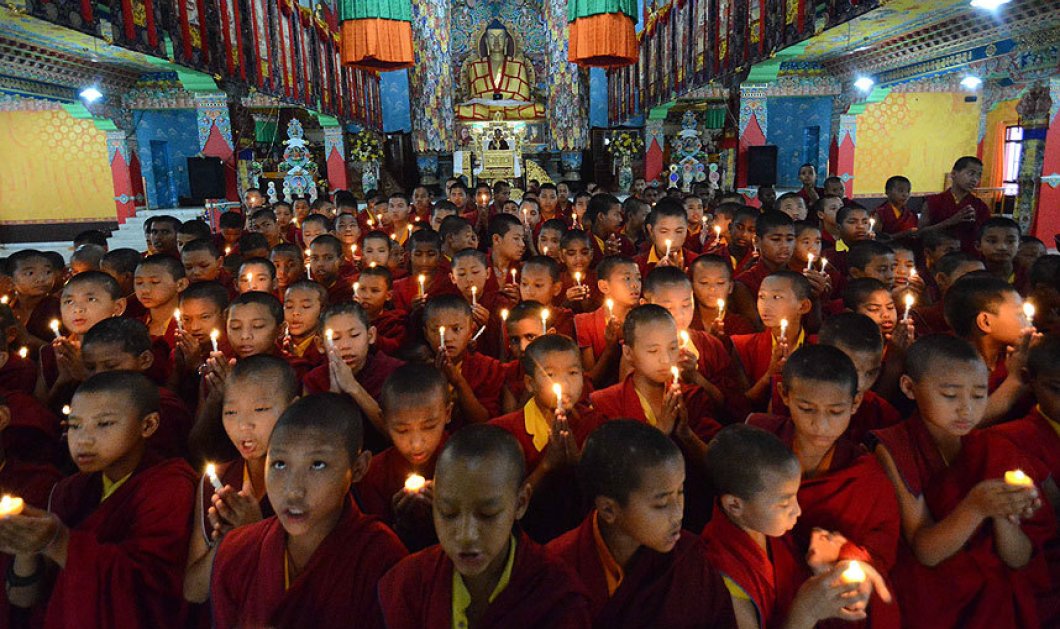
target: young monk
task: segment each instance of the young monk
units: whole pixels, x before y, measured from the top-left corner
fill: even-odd
[[[447,281],[448,269],[441,264],[441,243],[436,231],[428,229],[422,229],[413,232],[408,242],[409,251],[410,275],[393,281],[392,296],[395,308],[408,313],[421,310],[427,298],[432,295],[440,294],[449,282]],[[419,278],[423,276],[422,290],[421,292]]]
[[[369,318],[370,325],[376,330],[375,345],[382,351],[389,354],[396,354],[405,342],[408,324],[408,314],[404,311],[395,309],[391,303],[393,280],[389,269],[377,266],[365,269],[361,272],[355,286],[354,300],[364,309]]]
[[[697,255],[693,250],[684,248],[688,230],[688,216],[680,201],[668,197],[659,201],[648,217],[646,227],[649,241],[651,245],[648,251],[637,256],[635,260],[643,277],[658,265],[667,265],[674,266],[685,271]]]
[[[181,581],[189,535],[188,519],[193,508],[195,473],[182,459],[163,460],[148,451],[146,441],[158,427],[158,389],[141,374],[119,371],[97,374],[82,384],[73,398],[67,422],[70,454],[80,473],[61,481],[52,492],[49,505],[27,505],[21,514],[0,518],[0,550],[15,555],[7,580],[8,599],[16,606],[44,605],[44,627],[98,626],[102,627],[184,627],[184,606],[181,596]]]
[[[379,593],[388,629],[431,627],[586,627],[591,625],[586,594],[566,566],[547,557],[544,549],[522,534],[513,533],[513,524],[524,515],[530,500],[530,486],[524,482],[523,457],[516,439],[496,426],[470,426],[455,433],[445,445],[437,463],[433,491],[433,516],[440,544],[410,556],[398,564],[381,580]]]
[[[552,258],[545,256],[534,256],[525,261],[520,272],[519,285],[519,293],[520,301],[534,301],[549,308],[548,324],[559,333],[574,338],[574,314],[570,308],[554,305],[559,301],[563,286],[561,279],[561,266]],[[575,286],[567,291],[567,301],[579,301],[587,298],[590,292],[586,279],[580,286]]]
[[[211,349],[210,335],[213,330],[220,330],[224,328],[224,314],[229,302],[228,291],[217,282],[201,282],[189,286],[180,296],[180,318],[181,326],[175,337],[175,347],[172,354],[173,368],[167,383],[168,387],[183,398],[194,402],[198,395],[200,379],[199,369],[205,362]]]
[[[796,455],[803,473],[797,499],[802,513],[793,533],[800,552],[806,552],[812,569],[819,570],[843,560],[858,560],[864,568],[871,565],[876,573],[870,581],[875,589],[884,585],[880,574],[888,574],[896,559],[900,525],[898,507],[887,477],[875,459],[847,437],[852,415],[862,401],[858,388],[858,374],[852,361],[841,351],[833,347],[820,345],[800,347],[785,364],[781,396],[792,416],[753,414],[746,422],[776,434]],[[900,622],[897,606],[888,606],[875,595],[868,610],[870,627],[898,627]]]
[[[265,462],[270,436],[280,416],[299,394],[298,385],[294,372],[283,360],[272,356],[259,355],[237,362],[226,379],[222,415],[222,425],[235,455],[228,460],[215,462],[215,474],[219,487],[213,485],[214,478],[204,474],[199,483],[183,589],[185,599],[194,603],[205,603],[209,596],[210,576],[219,541],[223,536],[236,528],[254,523],[274,514],[265,486]]]
[[[784,362],[790,354],[808,340],[802,324],[802,319],[812,308],[811,298],[812,290],[809,282],[802,274],[791,271],[782,270],[765,278],[759,291],[757,303],[758,315],[766,329],[760,333],[731,336],[734,349],[750,383],[745,395],[755,408],[764,409],[775,393],[775,381],[782,371]]]
[[[362,479],[371,456],[362,449],[361,416],[354,404],[337,393],[321,393],[298,400],[280,416],[269,442],[265,482],[276,516],[232,531],[222,540],[214,562],[210,591],[215,627],[286,626],[348,627],[354,621],[358,626],[383,627],[382,615],[376,591],[379,579],[407,553],[397,537],[379,521],[362,513],[350,495],[351,484]]]
[[[955,162],[951,172],[951,187],[943,192],[925,198],[921,211],[919,222],[919,232],[923,234],[933,231],[943,231],[960,240],[960,249],[970,254],[975,254],[975,241],[978,230],[990,216],[991,212],[984,202],[974,195],[974,191],[979,185],[982,176],[983,162],[975,156],[963,156]]]
[[[739,299],[745,299],[749,305],[757,298],[758,291],[765,277],[775,272],[786,268],[793,255],[795,244],[795,231],[794,222],[785,214],[778,211],[761,214],[756,221],[756,240],[760,254],[758,261],[747,270],[736,276],[737,288],[733,296],[734,306],[739,307]],[[741,286],[746,288],[741,291]]]
[[[276,269],[272,262],[265,258],[253,258],[244,260],[239,269],[237,286],[239,293],[256,291],[276,294],[277,284]]]
[[[328,303],[332,305],[352,300],[353,296],[352,281],[348,281],[340,275],[340,266],[343,258],[341,241],[329,234],[324,234],[314,239],[313,244],[309,245],[310,256],[309,261],[312,280],[322,285],[328,293]]]
[[[975,247],[985,264],[987,271],[1014,286],[1019,287],[1023,285],[1025,281],[1023,274],[1017,272],[1015,261],[1019,246],[1021,230],[1018,223],[1008,217],[992,217],[984,222],[979,231]]]
[[[438,454],[445,441],[453,407],[444,376],[431,365],[409,364],[400,367],[392,373],[383,386],[380,401],[388,436],[394,445],[374,456],[364,477],[356,486],[359,503],[367,514],[378,516],[396,533],[411,551],[421,550],[437,542],[431,519],[433,477]],[[422,487],[406,486],[413,474],[425,479]]]
[[[707,543],[707,558],[722,574],[732,597],[737,624],[742,629],[764,628],[776,626],[809,628],[826,619],[861,620],[867,616],[864,608],[869,596],[867,583],[844,583],[838,578],[849,562],[843,562],[810,579],[789,535],[801,512],[797,496],[800,485],[800,468],[798,459],[777,437],[759,428],[737,424],[724,428],[711,443],[706,460],[707,470],[719,498],[714,509],[714,515],[702,534]]]
[[[621,202],[614,196],[605,193],[594,195],[590,200],[584,218],[589,231],[592,237],[590,244],[592,248],[592,254],[590,266],[595,267],[602,261],[604,257],[619,255],[631,257],[637,254],[632,242],[622,232],[623,215]]]
[[[933,279],[927,284],[934,285],[937,299],[933,303],[917,302],[912,311],[912,316],[917,328],[922,334],[943,333],[952,331],[945,319],[944,307],[945,294],[958,279],[972,272],[986,270],[983,262],[976,257],[960,251],[954,251],[943,256],[935,262],[930,273]]]
[[[293,243],[284,243],[271,250],[269,258],[276,270],[277,290],[279,294],[285,294],[287,289],[296,282],[305,279],[305,268],[304,249]]]
[[[213,242],[209,239],[200,239],[192,241],[185,245],[181,253],[181,261],[185,271],[185,276],[190,284],[207,281],[218,281],[226,285],[231,284],[231,276],[224,267],[224,257]]]
[[[501,393],[504,383],[506,370],[501,362],[469,348],[472,326],[472,309],[466,300],[456,295],[443,295],[429,299],[424,310],[424,324],[423,335],[435,365],[445,376],[455,395],[454,430],[472,423],[483,423],[499,414]]]
[[[289,286],[284,294],[284,316],[285,332],[282,340],[285,351],[309,361],[316,368],[326,360],[323,335],[320,318],[327,301],[327,292],[323,287],[315,282],[301,280]]]
[[[350,302],[328,307],[321,319],[321,326],[325,336],[324,343],[327,359],[325,363],[315,368],[306,375],[302,383],[306,395],[327,391],[342,393],[352,398],[368,421],[364,429],[366,450],[374,453],[382,451],[387,446],[386,431],[378,401],[383,385],[392,372],[404,363],[375,348],[376,331],[369,321],[366,313],[360,305]],[[330,329],[331,339],[326,338]]]
[[[110,275],[118,282],[122,294],[126,300],[126,308],[123,316],[129,318],[140,319],[146,315],[146,310],[135,297],[134,278],[136,267],[142,259],[141,254],[134,249],[126,248],[112,249],[105,253],[101,261],[101,270]]]
[[[558,260],[563,268],[561,278],[564,289],[563,293],[566,299],[563,305],[576,312],[583,313],[596,308],[604,301],[595,280],[598,278],[599,265],[593,263],[591,239],[592,234],[576,229],[570,229],[562,233]],[[580,282],[583,287],[581,291],[576,290]]]
[[[696,312],[689,329],[703,330],[723,339],[727,335],[747,334],[755,331],[752,322],[728,307],[734,286],[732,268],[727,258],[712,254],[706,254],[696,258],[689,269],[696,306]]]
[[[1034,596],[1032,556],[1056,526],[1051,509],[1043,509],[1033,482],[1045,477],[1031,455],[1016,450],[1008,441],[987,431],[973,431],[981,421],[987,405],[988,370],[972,346],[959,338],[934,335],[919,339],[908,352],[901,390],[917,403],[918,411],[904,423],[873,433],[878,442],[874,450],[897,492],[902,521],[903,540],[892,576],[901,606],[903,627],[1038,627]],[[1007,471],[1023,470],[1032,484],[1009,484],[1003,479]]]
[[[955,335],[971,343],[978,351],[990,374],[988,382],[989,402],[982,418],[984,425],[989,425],[1005,419],[1013,419],[1023,416],[1030,408],[1027,385],[1020,376],[1031,344],[1038,334],[1027,320],[1023,307],[1023,299],[1012,285],[986,272],[966,275],[948,290],[944,306],[946,318]]]
[[[627,313],[639,303],[641,280],[638,266],[631,258],[608,256],[601,261],[597,268],[597,284],[600,291],[605,297],[605,303],[592,312],[575,315],[575,327],[578,345],[581,349],[583,365],[594,385],[601,386],[614,383],[617,379],[617,370],[621,356],[621,329]]]
[[[179,303],[179,295],[188,285],[183,265],[175,258],[165,254],[155,254],[146,258],[138,265],[135,275],[134,283],[137,300],[149,311],[143,322],[148,326],[152,339],[164,341],[171,352],[174,347],[177,327],[174,315]]]
[[[886,201],[875,209],[875,215],[879,222],[879,232],[890,235],[893,239],[898,240],[906,238],[916,233],[918,229],[918,216],[906,206],[911,195],[911,183],[908,178],[900,175],[889,177],[885,184]]]
[[[548,544],[547,552],[576,571],[589,593],[591,614],[597,626],[734,626],[732,602],[721,576],[706,558],[706,545],[697,537],[682,530],[685,470],[680,450],[660,432],[638,422],[617,419],[601,426],[588,438],[577,469],[582,492],[592,500],[594,509],[580,526]]]
[[[14,286],[15,296],[10,302],[10,306],[18,321],[18,343],[29,347],[34,352],[56,336],[50,326],[52,321],[60,317],[60,307],[58,299],[51,294],[55,278],[55,272],[46,256],[39,251],[28,249],[13,253],[7,260]]]

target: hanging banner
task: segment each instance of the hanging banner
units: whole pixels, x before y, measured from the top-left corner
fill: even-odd
[[[214,68],[211,62],[210,47],[209,20],[205,0],[176,0],[175,15],[169,26],[169,32],[173,42],[174,59],[178,64],[206,72],[212,72]]]
[[[278,38],[279,55],[280,59],[279,69],[282,85],[282,94],[289,99],[297,99],[299,95],[296,67],[296,38],[293,25],[297,19],[292,19],[292,0],[278,0],[277,8]]]
[[[242,19],[239,0],[217,0],[221,21],[222,41],[225,61],[224,65],[226,75],[231,78],[246,80],[245,53],[243,48],[242,25]]]
[[[111,17],[114,25],[113,34],[115,45],[163,58],[167,57],[160,32],[161,14],[159,6],[152,0],[111,0]]]
[[[29,15],[51,23],[93,35],[98,35],[99,23],[94,11],[92,0],[27,0],[25,6]]]
[[[716,0],[717,4],[716,39],[715,64],[714,74],[717,75],[728,69],[730,62],[730,39],[732,19],[732,0]]]
[[[281,91],[274,85],[273,74],[272,23],[270,16],[269,5],[266,0],[246,0],[249,19],[245,21],[248,27],[249,40],[252,45],[253,69],[251,73],[254,83],[259,90],[265,93],[277,94]]]
[[[302,102],[311,107],[316,107],[316,95],[314,87],[316,83],[314,67],[314,41],[315,37],[313,19],[310,10],[306,7],[298,5],[298,12],[299,67],[300,67],[302,90]]]
[[[754,62],[764,58],[766,49],[766,19],[764,13],[764,5],[767,0],[748,0],[747,13],[747,41],[745,47],[746,57],[749,62]]]

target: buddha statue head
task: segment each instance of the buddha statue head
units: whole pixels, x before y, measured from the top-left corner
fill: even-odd
[[[480,56],[501,57],[499,56],[509,57],[514,56],[514,42],[503,23],[495,18],[487,27],[480,42]]]

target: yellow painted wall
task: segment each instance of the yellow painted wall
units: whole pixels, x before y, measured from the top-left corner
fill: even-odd
[[[976,155],[980,104],[964,102],[965,94],[947,93],[892,93],[883,101],[871,105],[857,118],[854,191],[858,195],[883,195],[886,179],[896,174],[910,178],[914,194],[938,192],[944,189],[945,177],[956,159],[964,155]]]
[[[45,111],[0,111],[0,222],[38,222],[93,219],[114,220],[116,213],[112,175],[108,160],[105,133],[97,129],[90,120],[75,119],[64,110]]]
[[[1018,124],[1019,116],[1015,109],[1020,99],[1013,99],[999,102],[987,115],[983,145],[983,153],[984,171],[982,187],[991,188],[1000,187],[1003,179],[1003,156],[1005,127]]]

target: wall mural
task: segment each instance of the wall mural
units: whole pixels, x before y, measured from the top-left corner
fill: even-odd
[[[533,65],[537,81],[533,88],[540,94],[544,94],[547,77],[546,36],[542,19],[544,8],[541,0],[454,0],[452,4],[450,28],[450,64],[453,77],[459,76],[460,68],[471,53],[479,54],[475,49],[485,26],[495,18],[501,19],[516,40],[516,46]]]

